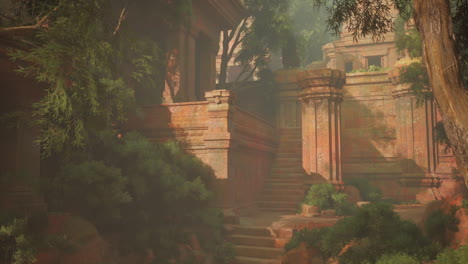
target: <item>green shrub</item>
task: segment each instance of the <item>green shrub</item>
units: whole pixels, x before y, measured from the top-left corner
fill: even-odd
[[[372,65],[367,68],[363,68],[354,70],[349,73],[369,72],[381,72],[389,70],[389,68],[382,67],[374,65]]]
[[[457,249],[447,248],[438,255],[436,261],[437,264],[464,264],[468,263],[468,245],[463,245],[465,246],[462,246]]]
[[[341,219],[333,226],[320,229],[321,230],[303,230],[295,234],[290,242],[286,245],[285,249],[290,250],[303,242],[318,247],[326,258],[333,257],[338,257],[340,263],[355,264],[368,263],[374,263],[383,256],[397,252],[411,256],[419,260],[434,259],[439,249],[438,246],[427,239],[414,223],[402,220],[397,213],[394,212],[391,204],[380,202],[376,202],[364,206],[358,209],[353,216]],[[346,252],[338,256],[345,246],[350,246]]]
[[[424,65],[421,61],[417,61],[419,62],[414,62],[408,65],[401,67],[399,72],[400,83],[407,83],[411,85],[411,90],[413,94],[416,98],[416,103],[419,107],[427,99],[432,97],[431,93],[428,92],[429,83],[429,79],[427,71]]]
[[[319,248],[321,238],[322,238],[324,233],[327,232],[327,228],[322,228],[309,230],[304,228],[304,229],[298,231],[294,233],[294,234],[290,241],[286,244],[284,248],[287,253],[289,251],[300,246],[300,244],[304,242],[308,246],[313,246]]]
[[[366,178],[358,177],[356,178],[351,178],[353,179],[346,180],[345,185],[350,185],[355,187],[359,190],[363,200],[370,201],[377,201],[381,200],[382,196],[382,193],[380,189],[370,184],[368,179]]]
[[[31,237],[26,233],[27,227],[27,219],[24,218],[18,219],[15,218],[10,221],[0,224],[0,263],[11,264],[28,264],[33,262],[37,259],[35,259],[36,248]]]
[[[428,237],[446,246],[451,242],[446,240],[446,236],[447,232],[457,232],[458,228],[459,220],[455,217],[456,211],[457,213],[458,207],[453,206],[448,214],[444,213],[441,209],[435,211],[430,214],[425,221],[424,225],[424,229]]]
[[[208,209],[212,193],[209,189],[215,176],[213,170],[201,162],[198,158],[185,152],[180,143],[172,142],[161,144],[153,144],[144,137],[134,132],[128,133],[121,139],[117,138],[114,132],[108,131],[100,134],[93,139],[92,148],[83,153],[78,153],[65,163],[60,172],[48,181],[47,199],[53,210],[60,211],[70,211],[86,218],[97,226],[98,230],[102,233],[119,231],[121,251],[125,252],[152,248],[160,261],[174,258],[178,253],[178,244],[189,243],[190,234],[196,234],[205,250],[214,251],[216,247],[221,245],[222,215],[219,210]]]
[[[317,185],[312,185],[307,194],[303,202],[305,204],[313,206],[317,206],[321,209],[331,209],[335,203],[332,196],[336,191],[332,184],[315,184]]]
[[[326,183],[328,184],[318,184],[312,185],[307,194],[303,202],[303,204],[314,206],[318,206],[320,210],[329,209],[335,209],[338,215],[342,215],[351,214],[353,211],[353,207],[347,200],[347,194],[337,192],[332,184]]]
[[[468,199],[463,199],[462,204],[462,208],[467,209],[468,209]]]
[[[395,253],[397,254],[388,255],[384,255],[375,263],[378,264],[420,264],[420,261],[415,258],[415,257],[402,253]]]

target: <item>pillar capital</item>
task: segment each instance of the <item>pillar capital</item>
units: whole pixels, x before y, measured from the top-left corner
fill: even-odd
[[[337,99],[341,101],[342,97],[342,88],[345,83],[345,74],[342,70],[326,69],[308,69],[310,70],[305,70],[298,73],[297,78],[299,85],[301,89],[300,96],[301,100],[320,99]]]

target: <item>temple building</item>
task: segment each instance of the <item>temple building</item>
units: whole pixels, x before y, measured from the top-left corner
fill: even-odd
[[[254,112],[241,107],[243,99],[260,104],[265,99],[259,94],[246,92],[241,97],[229,90],[216,90],[216,56],[218,52],[219,34],[222,29],[234,29],[243,17],[245,11],[240,0],[194,1],[190,26],[181,26],[168,34],[166,46],[169,57],[162,104],[144,106],[145,118],[130,120],[128,128],[136,129],[155,142],[176,138],[185,142],[187,149],[213,168],[217,177],[215,206],[240,213],[258,209],[293,213],[304,196],[304,191],[313,183],[329,182],[346,192],[348,180],[362,178],[382,189],[384,197],[400,200],[418,200],[422,202],[438,199],[463,190],[465,186],[463,179],[457,172],[455,159],[451,153],[435,141],[434,126],[442,119],[432,98],[418,104],[408,85],[399,84],[394,68],[402,56],[397,53],[393,34],[389,34],[383,42],[375,43],[370,39],[361,39],[356,43],[349,34],[342,34],[341,38],[323,47],[325,62],[308,68],[280,70],[276,73],[277,88],[274,121],[266,119]],[[2,149],[1,174],[26,174],[39,177],[41,164],[39,147],[33,143],[37,134],[37,129],[24,126],[16,126],[12,128],[2,127],[0,144]],[[0,61],[1,100],[2,113],[25,109],[29,111],[31,103],[41,97],[41,91],[34,82],[16,74],[3,46]],[[371,65],[382,70],[370,72],[366,71]]]

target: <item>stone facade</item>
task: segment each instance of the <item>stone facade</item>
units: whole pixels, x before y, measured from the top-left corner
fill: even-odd
[[[141,131],[154,142],[159,142],[171,139],[176,139],[185,143],[187,150],[194,154],[211,167],[216,174],[216,207],[239,210],[245,212],[255,208],[257,198],[263,187],[264,179],[268,176],[276,147],[276,135],[274,126],[268,122],[253,115],[239,108],[236,104],[236,95],[228,90],[215,90],[206,93],[206,101],[167,104],[144,107],[145,120],[133,119],[128,125]]]
[[[324,55],[327,68],[338,69],[348,72],[355,70],[368,68],[373,65],[385,68],[391,68],[401,56],[397,52],[394,40],[394,33],[387,33],[382,41],[376,42],[370,37],[363,38],[358,41],[354,41],[353,36],[349,33],[343,32],[338,40],[323,46]]]
[[[346,71],[346,83],[342,89],[341,120],[342,176],[344,180],[357,177],[365,178],[382,189],[385,196],[390,198],[426,201],[440,198],[465,191],[462,180],[456,172],[456,163],[454,157],[435,141],[434,129],[437,122],[441,120],[434,99],[429,99],[419,104],[407,85],[399,85],[397,79],[398,69],[391,69],[402,55],[397,53],[393,34],[387,34],[383,42],[375,43],[369,37],[355,42],[349,34],[345,32],[339,40],[324,46],[325,60],[329,68]],[[383,71],[375,72],[362,72],[350,73],[349,71],[368,67],[372,64],[381,67]]]

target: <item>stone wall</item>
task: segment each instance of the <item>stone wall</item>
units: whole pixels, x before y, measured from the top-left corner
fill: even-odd
[[[382,190],[385,197],[406,200],[416,199],[422,201],[438,199],[455,192],[459,192],[458,188],[455,162],[452,153],[442,152],[443,146],[438,146],[434,139],[434,129],[437,119],[436,108],[432,99],[428,100],[418,105],[408,86],[394,84],[389,80],[387,72],[366,72],[364,73],[347,73],[346,84],[343,89],[342,116],[342,135],[343,177],[345,181],[356,177],[365,178]]]
[[[397,153],[396,114],[396,105],[392,95],[393,85],[388,79],[386,72],[378,72],[374,73],[359,73],[347,74],[346,79],[346,84],[343,89],[342,116],[342,137],[343,177],[345,181],[357,177],[364,177],[379,184],[387,180],[397,179],[401,174],[401,170]],[[386,187],[381,189],[388,190],[399,190],[396,185],[389,188]]]
[[[207,101],[197,102],[165,104],[148,106],[144,108],[144,116],[143,120],[132,119],[130,126],[139,130],[156,143],[170,139],[175,139],[185,142],[187,150],[197,156],[214,170],[217,178],[216,193],[216,206],[227,209],[235,209],[244,212],[254,208],[256,200],[262,189],[264,178],[269,174],[276,144],[276,136],[274,126],[250,113],[240,109],[236,104],[236,95],[228,90],[216,90],[205,93]]]

